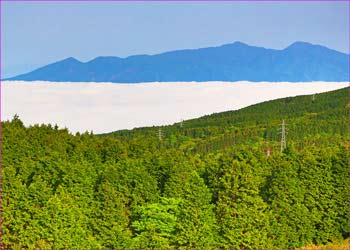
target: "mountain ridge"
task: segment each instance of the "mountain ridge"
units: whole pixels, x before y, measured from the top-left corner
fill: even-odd
[[[100,56],[86,62],[82,62],[72,57],[67,58],[47,65],[30,72],[6,79],[4,80],[22,80],[31,81],[40,80],[61,82],[65,81],[78,82],[102,82],[125,83],[186,81],[270,81],[274,82],[283,81],[295,82],[310,81],[349,81],[349,55],[326,47],[305,42],[295,42],[281,50],[253,46],[237,41],[232,43],[214,47],[170,51],[152,55],[134,55],[123,58],[111,56]]]

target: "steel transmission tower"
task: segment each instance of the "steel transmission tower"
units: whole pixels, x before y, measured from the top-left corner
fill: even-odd
[[[283,119],[281,126],[281,146],[280,150],[282,154],[283,151],[286,147],[286,133],[287,135],[286,128],[286,124],[284,120]]]
[[[159,128],[158,133],[159,142],[160,141],[162,141],[162,132],[161,128]]]

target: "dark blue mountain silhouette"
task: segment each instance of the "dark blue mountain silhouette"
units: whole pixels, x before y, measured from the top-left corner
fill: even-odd
[[[113,57],[98,57],[88,62],[81,62],[73,58],[69,58],[43,67],[28,73],[13,77],[6,80],[24,80],[31,81],[36,80],[82,82],[108,82],[125,83],[179,81],[238,81],[242,80],[253,81],[288,81],[292,82],[305,81],[349,81],[349,55],[325,47],[304,42],[296,42],[282,50],[269,49],[251,46],[240,42],[234,43],[215,47],[173,51],[155,55],[138,55],[125,58]]]

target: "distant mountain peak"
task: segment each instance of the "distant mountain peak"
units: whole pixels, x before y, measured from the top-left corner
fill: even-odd
[[[70,61],[73,61],[80,62],[80,61],[73,57],[69,57],[64,60]]]
[[[238,47],[236,48],[241,47],[253,47],[249,45],[240,41],[236,41],[234,42],[229,44],[225,44],[219,47]]]
[[[233,45],[238,46],[251,46],[247,44],[240,41],[235,41],[233,44]]]
[[[73,57],[69,57],[64,59],[58,62],[62,63],[80,63],[82,62]]]
[[[290,46],[314,46],[316,45],[308,42],[302,41],[297,41],[293,42]]]
[[[303,49],[319,47],[324,47],[322,46],[313,44],[306,42],[301,41],[297,41],[293,43],[287,47],[286,46],[286,50],[291,49]]]
[[[323,81],[348,81],[349,69],[349,55],[322,46],[300,41],[295,42],[283,50],[267,49],[263,47],[251,46],[239,41],[233,43],[215,47],[172,51],[154,55],[136,55],[123,58],[108,56],[100,56],[88,62],[83,63],[72,57],[67,58],[63,60],[43,67],[26,74],[20,75],[6,80],[24,80],[28,81],[43,80],[49,81],[98,82],[132,83],[147,82],[178,82],[195,81],[199,82],[210,81],[251,81],[255,82],[264,81],[278,82],[279,81],[300,82]]]

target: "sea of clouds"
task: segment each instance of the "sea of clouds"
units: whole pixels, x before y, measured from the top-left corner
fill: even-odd
[[[1,85],[1,120],[9,120],[17,113],[25,125],[29,125],[45,123],[57,124],[60,128],[67,127],[72,133],[79,132],[92,131],[96,133],[104,133],[122,129],[129,129],[146,126],[172,124],[179,121],[228,110],[234,110],[264,101],[285,97],[325,92],[346,87],[350,84],[346,82],[321,82],[295,83],[281,82],[277,83],[261,82],[257,83],[247,82],[181,82],[126,84],[100,83],[61,83],[38,81],[33,82],[15,81],[3,81]]]

